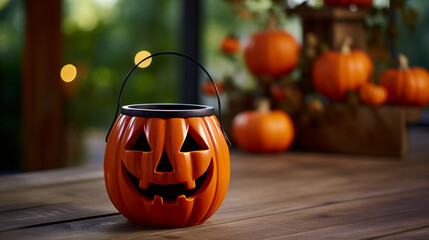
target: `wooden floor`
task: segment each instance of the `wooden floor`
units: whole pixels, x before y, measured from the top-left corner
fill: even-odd
[[[429,239],[429,128],[411,129],[410,140],[411,148],[407,158],[402,160],[377,157],[309,153],[293,152],[271,155],[261,155],[249,154],[236,150],[231,153],[231,181],[228,193],[220,209],[205,223],[195,227],[172,229],[158,229],[143,227],[130,223],[114,209],[108,198],[105,190],[101,164],[72,169],[68,169],[4,176],[0,177],[0,239],[185,239]]]

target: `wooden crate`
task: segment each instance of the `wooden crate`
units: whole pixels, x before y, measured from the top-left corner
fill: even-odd
[[[296,136],[294,146],[295,149],[304,150],[344,153],[401,157],[405,156],[408,150],[409,141],[408,136],[407,124],[411,122],[416,122],[420,120],[420,109],[395,106],[388,106],[372,107],[360,105],[355,106],[344,104],[332,104],[326,106],[325,110],[321,113],[310,118],[302,116],[295,117]]]
[[[345,36],[351,36],[354,40],[353,48],[358,48],[363,50],[367,50],[365,24],[364,20],[368,12],[368,9],[362,8],[357,9],[357,11],[350,11],[347,7],[339,6],[327,6],[320,8],[310,8],[304,4],[297,8],[288,10],[287,13],[293,15],[298,15],[301,17],[304,37],[306,33],[310,32],[314,33],[317,37],[325,43],[331,48],[335,50],[339,50]],[[306,47],[304,43],[304,48]]]

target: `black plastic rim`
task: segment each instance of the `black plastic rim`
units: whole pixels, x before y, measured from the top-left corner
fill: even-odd
[[[134,104],[130,105],[122,106],[122,114],[130,116],[146,117],[159,118],[182,118],[201,117],[210,116],[214,115],[214,107],[204,105],[188,104],[164,103],[158,103],[156,104]]]

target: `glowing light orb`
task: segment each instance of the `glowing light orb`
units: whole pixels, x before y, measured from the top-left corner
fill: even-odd
[[[137,64],[142,60],[147,57],[151,55],[151,53],[147,51],[141,51],[136,54],[134,59],[134,63]],[[139,68],[144,68],[148,67],[151,63],[152,62],[152,58],[149,58],[138,65]]]
[[[71,64],[66,64],[68,65],[63,66],[60,72],[61,79],[65,82],[71,82],[75,79],[77,74],[77,70],[75,66]]]

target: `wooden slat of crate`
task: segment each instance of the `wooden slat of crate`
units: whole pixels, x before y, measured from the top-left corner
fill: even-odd
[[[332,104],[327,106],[324,112],[311,119],[298,118],[295,122],[296,128],[295,148],[302,150],[321,151],[370,155],[377,155],[399,157],[404,157],[408,150],[408,140],[407,123],[418,121],[420,116],[420,111],[416,108],[408,108],[396,106],[383,106],[379,107],[359,106],[354,106],[343,104]]]
[[[303,30],[304,34],[311,32],[315,34],[319,39],[323,41],[335,50],[339,50],[345,36],[348,35],[354,39],[353,47],[365,50],[367,49],[364,20],[366,15],[367,15],[368,9],[360,8],[356,11],[350,11],[347,7],[337,6],[332,6],[313,9],[304,5],[297,8],[288,10],[287,14],[297,14],[302,18]]]

